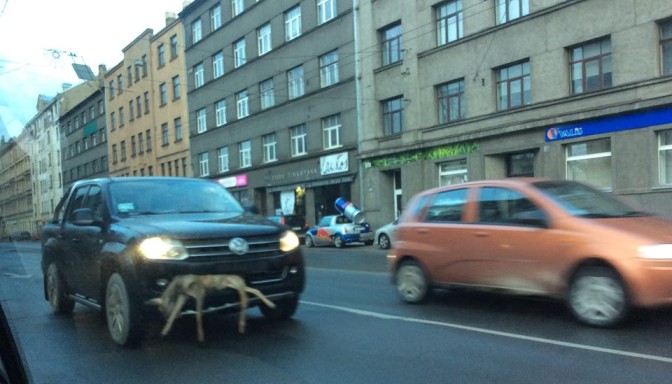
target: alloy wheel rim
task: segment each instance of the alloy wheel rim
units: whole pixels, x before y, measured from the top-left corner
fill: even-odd
[[[572,307],[579,316],[588,320],[598,322],[608,322],[618,317],[622,311],[625,303],[624,293],[619,284],[609,277],[589,276],[580,279],[576,284],[572,297]]]
[[[108,295],[106,304],[108,316],[108,321],[110,324],[110,329],[114,334],[116,336],[120,335],[123,331],[124,323],[124,313],[123,302],[121,295],[120,288],[116,285],[112,286]]]
[[[417,300],[421,296],[425,286],[424,279],[417,267],[403,267],[399,274],[398,281],[398,292],[405,298],[411,300]]]

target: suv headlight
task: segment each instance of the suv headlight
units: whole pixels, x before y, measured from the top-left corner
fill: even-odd
[[[148,238],[142,241],[139,246],[139,251],[145,258],[157,260],[182,260],[188,257],[187,251],[179,241],[171,239],[159,237],[151,237],[153,238]]]
[[[638,248],[639,256],[646,259],[663,260],[672,260],[672,244],[658,244],[654,245],[641,246]]]
[[[293,250],[297,248],[300,244],[298,236],[292,231],[285,231],[280,238],[280,249],[284,252],[288,252]]]

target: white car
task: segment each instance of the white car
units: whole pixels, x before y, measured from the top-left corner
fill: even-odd
[[[395,219],[394,221],[385,225],[381,227],[375,231],[374,239],[375,243],[377,243],[381,249],[390,249],[391,245],[394,240],[394,236],[397,223],[398,219]]]

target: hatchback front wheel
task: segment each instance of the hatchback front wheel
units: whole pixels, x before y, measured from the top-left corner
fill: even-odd
[[[571,311],[577,320],[587,325],[599,327],[610,327],[615,326],[624,321],[629,310],[629,304],[626,290],[622,281],[616,272],[606,267],[591,267],[579,270],[570,283],[568,295],[568,304]]]

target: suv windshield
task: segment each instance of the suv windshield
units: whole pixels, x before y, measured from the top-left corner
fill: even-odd
[[[579,183],[568,181],[543,181],[534,183],[535,187],[558,203],[572,215],[590,218],[611,218],[641,216],[649,216],[646,212],[637,211],[631,207],[611,196],[594,188]]]
[[[110,193],[113,198],[112,209],[113,214],[155,214],[178,213],[225,212],[243,213],[243,209],[237,200],[218,184],[213,182],[197,180],[181,180],[166,180],[159,183],[140,180],[123,180],[110,184]]]

